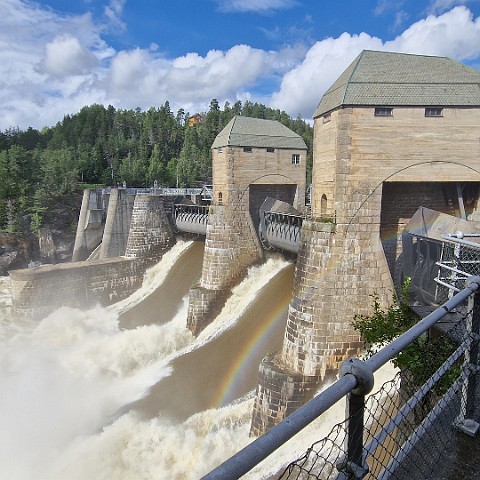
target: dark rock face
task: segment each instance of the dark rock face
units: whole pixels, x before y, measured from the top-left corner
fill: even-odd
[[[75,237],[76,227],[81,201],[82,191],[78,190],[53,201],[45,215],[42,227],[37,235],[32,234],[31,230],[32,216],[28,214],[21,218],[18,228],[21,233],[0,233],[0,276],[8,275],[9,271],[28,267],[31,262],[45,264],[63,263],[71,261]]]
[[[0,275],[4,276],[7,275],[9,270],[24,268],[27,266],[27,260],[30,256],[28,243],[26,241],[22,240],[11,234],[5,233],[0,233]]]

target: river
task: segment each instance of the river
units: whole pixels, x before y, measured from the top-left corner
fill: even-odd
[[[265,354],[280,349],[292,287],[294,266],[279,257],[269,259],[265,264],[251,268],[246,279],[235,289],[219,316],[195,339],[186,328],[188,290],[200,276],[204,242],[179,242],[158,264],[148,271],[142,288],[127,299],[108,308],[96,307],[88,312],[64,307],[38,322],[14,322],[10,316],[9,279],[1,278],[0,286],[0,478],[12,480],[128,480],[197,479],[250,442],[249,431],[258,366]],[[247,475],[248,479],[268,478],[291,460],[302,454],[312,443],[327,434],[333,424],[342,419],[345,407],[337,406]]]

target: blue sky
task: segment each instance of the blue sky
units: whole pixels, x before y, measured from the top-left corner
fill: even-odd
[[[0,130],[13,126],[40,128],[53,125],[67,114],[76,112],[84,105],[95,103],[110,104],[117,108],[156,107],[169,100],[173,111],[183,108],[191,113],[207,111],[211,98],[217,98],[220,103],[250,100],[285,110],[291,115],[310,119],[324,91],[363,49],[384,50],[452,57],[475,68],[480,68],[480,0],[401,0],[394,2],[383,0],[340,0],[327,2],[322,0],[80,0],[73,2],[62,0],[0,0]]]

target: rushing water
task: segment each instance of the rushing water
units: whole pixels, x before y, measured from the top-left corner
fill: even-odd
[[[9,285],[7,279],[0,280],[0,478],[12,480],[82,480],[197,479],[251,441],[248,435],[259,361],[266,353],[280,349],[293,279],[293,265],[279,258],[268,260],[264,265],[252,268],[247,277],[233,292],[219,316],[195,339],[186,328],[187,292],[201,272],[203,244],[179,242],[147,275],[142,289],[127,299],[109,308],[96,308],[85,312],[69,308],[60,309],[38,323],[17,324],[11,320]],[[343,418],[343,406],[338,406],[245,477],[252,479],[267,478],[328,432],[332,424]]]
[[[16,324],[10,318],[8,280],[2,279],[0,301],[0,477],[13,480],[48,479],[193,479],[199,477],[250,441],[248,431],[252,405],[252,396],[259,359],[268,351],[279,348],[294,268],[282,259],[269,260],[265,265],[252,269],[247,279],[235,289],[223,311],[211,326],[195,339],[186,328],[186,293],[201,271],[202,245],[180,243],[149,272],[142,288],[128,299],[110,308],[96,308],[85,312],[69,308],[59,309],[37,324]]]

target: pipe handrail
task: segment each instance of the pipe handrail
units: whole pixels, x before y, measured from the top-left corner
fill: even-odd
[[[359,380],[351,373],[346,373],[333,384],[290,415],[263,435],[259,437],[202,478],[203,480],[230,479],[237,479],[248,472],[332,406],[338,401],[360,385]],[[372,373],[376,371],[397,355],[401,351],[416,339],[428,330],[439,320],[452,311],[480,288],[480,277],[471,276],[467,281],[467,285],[463,290],[425,317],[412,327],[363,363],[364,367]]]

